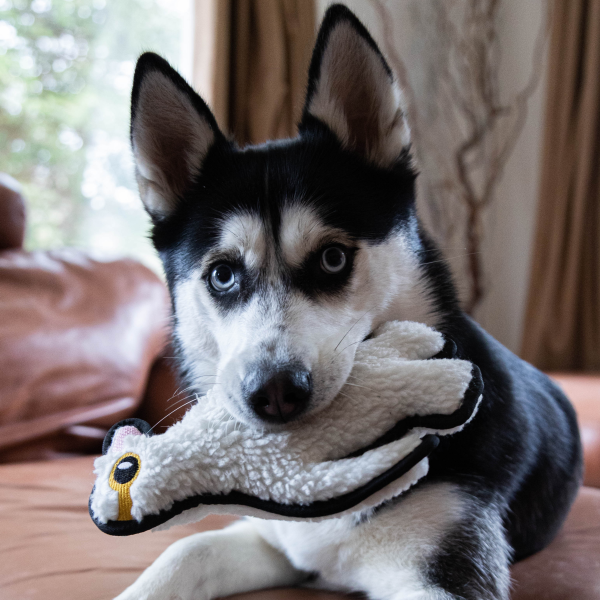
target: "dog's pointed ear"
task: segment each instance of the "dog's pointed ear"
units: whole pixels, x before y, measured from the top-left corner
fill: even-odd
[[[344,147],[361,155],[369,161],[382,166],[391,166],[407,151],[410,141],[410,134],[403,110],[401,94],[391,70],[373,39],[362,24],[349,9],[342,5],[333,5],[326,13],[319,32],[309,71],[309,78],[306,101],[300,127],[302,133],[319,126],[314,119],[326,125],[335,135]]]
[[[164,59],[153,53],[144,53],[138,60],[134,76],[131,103],[131,125],[130,134],[140,195],[146,209],[155,221],[168,216],[175,208],[179,200],[200,172],[204,160],[212,146],[224,139],[208,106],[177,72]]]

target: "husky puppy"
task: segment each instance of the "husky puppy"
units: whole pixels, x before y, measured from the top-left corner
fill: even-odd
[[[349,376],[357,345],[385,320],[415,320],[435,327],[457,343],[458,356],[478,364],[485,382],[484,400],[474,421],[459,435],[444,438],[430,459],[430,474],[409,493],[368,513],[316,523],[243,520],[224,530],[194,535],[172,545],[118,600],[204,600],[274,586],[310,585],[329,590],[361,591],[374,600],[508,599],[510,564],[544,548],[559,530],[581,482],[582,455],[574,411],[562,393],[547,377],[512,354],[461,312],[447,266],[420,226],[415,212],[415,176],[409,152],[410,137],[394,75],[368,32],[346,7],[330,7],[320,29],[310,69],[305,106],[297,138],[239,149],[223,135],[206,104],[163,58],[147,53],[139,58],[133,84],[131,137],[141,197],[154,222],[153,241],[163,261],[173,303],[174,333],[184,380],[200,394],[214,384],[231,416],[255,428],[278,428],[330,404]]]

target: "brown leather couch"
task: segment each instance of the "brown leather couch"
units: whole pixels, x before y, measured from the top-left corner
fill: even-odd
[[[120,593],[169,543],[193,532],[221,527],[232,520],[225,517],[211,517],[200,523],[159,533],[150,532],[129,538],[112,538],[101,533],[92,523],[87,512],[87,499],[93,483],[92,462],[107,428],[122,417],[137,415],[155,424],[185,400],[185,393],[178,393],[165,350],[169,306],[164,286],[151,272],[133,261],[99,262],[75,250],[32,253],[22,251],[24,203],[17,192],[0,187],[0,441],[0,599],[5,600],[107,600]],[[600,600],[600,376],[556,375],[578,410],[585,447],[586,481],[561,533],[547,549],[513,567],[513,600]],[[238,599],[332,599],[344,597],[337,594],[298,589],[261,591],[242,595]],[[182,408],[163,421],[163,426],[180,416]]]

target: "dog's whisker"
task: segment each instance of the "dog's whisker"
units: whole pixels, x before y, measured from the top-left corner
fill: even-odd
[[[349,329],[340,340],[336,346],[333,351],[335,352],[339,346],[346,337],[350,332],[358,323],[361,319],[365,317],[370,311],[368,309],[366,312],[361,315]]]
[[[184,389],[178,389],[171,397],[167,402],[168,403],[172,402],[175,399],[181,394],[182,394],[190,390],[195,387],[194,385],[190,385]]]
[[[354,387],[358,387],[373,392],[377,392],[374,389],[369,387],[352,383],[346,381],[345,385],[349,385]]]
[[[194,394],[190,394],[186,396],[175,401],[172,405],[172,407],[176,405],[175,404],[181,403],[181,402],[185,401],[194,396]]]
[[[166,402],[168,403],[172,402],[178,396],[196,387],[196,385],[194,384],[180,390],[178,388],[177,392]],[[212,382],[208,381],[204,381],[200,383],[212,386],[219,385],[216,375],[202,375],[196,377],[201,378],[205,378],[212,377],[216,380]],[[175,400],[175,403],[182,401],[184,399],[178,398],[180,399]],[[187,398],[191,396],[187,396]]]
[[[434,250],[459,250],[463,251],[466,250],[466,247],[440,247],[436,246]],[[433,251],[433,249],[429,248],[431,249],[417,250],[414,252],[417,254],[421,254],[428,253]]]
[[[344,351],[352,346],[362,343],[362,339],[347,345],[334,356],[329,364],[331,365],[336,358],[340,356],[341,356]]]
[[[174,413],[181,409],[182,407],[187,405],[183,405],[183,406],[178,407],[173,410],[166,415],[158,421],[155,425],[151,427],[149,431],[151,431],[156,427],[162,422]],[[188,402],[188,404],[192,404],[195,400],[192,400]]]
[[[448,259],[460,258],[474,255],[481,254],[481,252],[472,252],[470,253],[461,254],[453,256],[452,256],[437,260],[426,262],[421,264],[421,266],[424,266],[448,261]]]
[[[167,403],[169,402],[179,395],[179,394],[184,392],[194,386],[189,386],[183,390],[182,389],[182,385],[180,385],[174,393],[167,401]]]
[[[340,391],[338,392],[338,396],[340,395],[348,399],[352,399],[348,395]]]
[[[349,379],[351,378],[357,381],[364,383],[368,383],[368,380],[363,379],[351,374],[347,376]]]
[[[184,398],[179,400],[172,404],[170,408],[181,408],[181,406],[176,407],[177,404],[179,404],[183,403],[193,397],[197,400],[199,395],[195,394],[190,394]]]

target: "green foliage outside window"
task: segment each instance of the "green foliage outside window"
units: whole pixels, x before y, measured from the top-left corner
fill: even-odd
[[[156,264],[147,239],[148,222],[137,195],[128,140],[130,87],[136,58],[144,50],[155,50],[177,65],[182,51],[182,26],[188,15],[189,0],[0,0],[0,170],[8,173],[23,184],[29,212],[26,246],[32,249],[70,245],[94,249],[106,254],[128,254]]]

